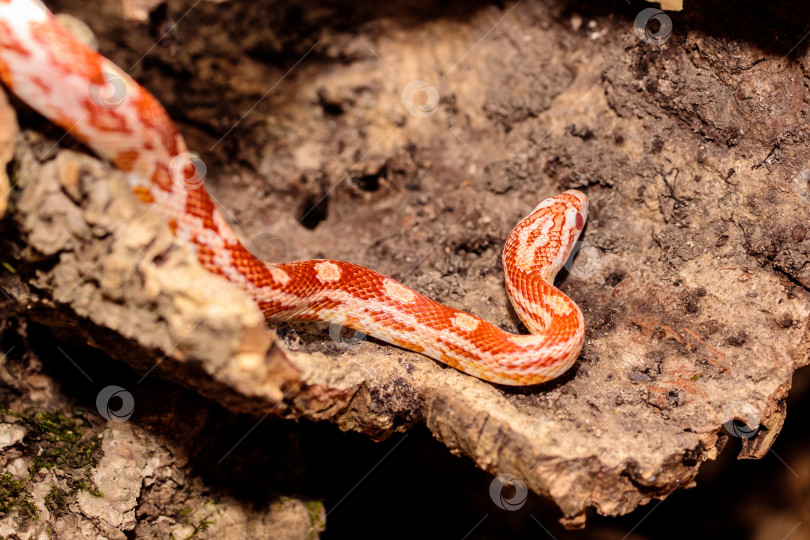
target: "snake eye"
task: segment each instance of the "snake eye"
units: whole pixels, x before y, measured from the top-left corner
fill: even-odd
[[[577,213],[576,216],[575,221],[575,225],[577,229],[581,229],[584,225],[584,220],[581,214]]]

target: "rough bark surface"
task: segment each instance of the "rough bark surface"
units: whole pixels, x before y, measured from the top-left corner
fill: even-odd
[[[4,232],[1,287],[18,313],[75,345],[88,344],[148,375],[185,386],[237,413],[323,420],[380,440],[422,422],[454,453],[464,454],[488,472],[513,474],[561,507],[567,526],[583,525],[586,508],[614,516],[692,485],[701,463],[715,458],[728,439],[722,424],[741,420],[730,431],[744,435],[741,458],[765,456],[785,420],[784,402],[795,370],[808,362],[810,172],[806,168],[810,59],[794,14],[774,8],[768,15],[685,4],[683,14],[671,14],[674,31],[662,46],[641,41],[632,30],[637,7],[528,2],[503,6],[326,4],[304,10],[289,3],[201,4],[172,26],[192,5],[174,1],[144,24],[123,21],[119,4],[59,3],[94,28],[104,53],[129,70],[162,101],[208,167],[207,187],[254,252],[270,261],[326,257],[361,263],[398,279],[425,294],[515,331],[521,328],[502,287],[499,253],[510,228],[541,199],[567,188],[584,189],[592,201],[579,255],[559,286],[583,308],[588,329],[585,347],[574,369],[556,381],[534,388],[502,388],[471,378],[420,355],[370,340],[355,342],[332,337],[324,326],[295,324],[279,329],[283,344],[267,331],[257,310],[239,290],[202,270],[188,249],[173,238],[161,217],[136,200],[120,176],[72,144],[74,150],[52,150],[59,133],[17,105],[23,127],[11,167],[14,184]],[[163,460],[136,413],[131,423],[104,426],[103,457],[120,445],[133,446],[132,483],[155,476],[150,460]],[[441,98],[432,114],[409,114],[401,92],[414,79],[432,85]],[[3,124],[1,139],[14,139],[14,124]],[[159,414],[171,414],[177,401],[166,399]],[[154,50],[151,32],[168,35]],[[86,516],[89,497],[76,501]]]

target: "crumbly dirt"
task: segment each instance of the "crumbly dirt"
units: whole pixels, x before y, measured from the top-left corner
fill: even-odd
[[[793,371],[808,363],[810,173],[806,168],[810,60],[799,6],[689,5],[672,14],[673,32],[661,46],[639,40],[632,21],[644,5],[528,1],[517,4],[335,4],[170,2],[143,22],[124,21],[119,3],[60,2],[57,6],[91,25],[103,51],[155,94],[208,166],[207,188],[255,254],[269,261],[325,257],[356,262],[383,272],[444,303],[471,312],[514,332],[522,330],[503,289],[500,250],[509,230],[540,200],[567,188],[581,188],[592,200],[579,254],[558,285],[582,307],[588,328],[581,359],[564,377],[535,388],[505,388],[473,379],[424,357],[367,339],[356,344],[331,337],[325,325],[295,324],[279,329],[282,345],[271,343],[256,312],[239,292],[204,273],[159,221],[128,196],[122,179],[90,158],[50,148],[61,134],[15,102],[25,133],[18,141],[5,259],[17,271],[0,277],[16,311],[76,345],[89,344],[143,372],[187,386],[234,412],[334,421],[340,428],[383,439],[423,423],[440,442],[492,474],[512,474],[560,507],[567,527],[581,526],[590,507],[605,515],[620,515],[693,484],[702,463],[715,459],[733,434],[740,436],[740,457],[765,457],[784,423]],[[412,81],[440,97],[435,107],[426,93],[402,100]],[[177,401],[167,398],[164,413],[170,415]],[[150,424],[135,415],[136,428]]]

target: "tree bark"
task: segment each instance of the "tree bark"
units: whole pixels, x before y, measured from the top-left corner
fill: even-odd
[[[89,345],[174,389],[154,414],[173,414],[190,389],[238,414],[328,421],[379,440],[423,422],[440,442],[493,474],[509,473],[561,507],[567,527],[583,526],[587,508],[616,516],[693,484],[701,464],[716,457],[731,435],[743,438],[741,458],[764,457],[782,427],[793,371],[808,363],[810,169],[806,169],[809,58],[795,14],[685,4],[685,12],[669,14],[672,32],[659,42],[633,30],[637,11],[624,4],[589,6],[587,16],[566,1],[503,5],[325,4],[302,11],[289,2],[205,4],[173,2],[146,22],[123,21],[118,4],[58,4],[93,27],[104,52],[156,94],[208,166],[206,186],[256,255],[273,261],[324,257],[353,261],[385,273],[444,303],[473,313],[515,332],[522,328],[503,291],[500,252],[510,228],[540,200],[568,188],[582,189],[592,201],[580,251],[558,285],[582,307],[587,325],[586,343],[576,366],[559,379],[534,388],[506,388],[474,379],[428,358],[372,340],[348,340],[318,324],[289,324],[270,332],[250,299],[229,283],[205,272],[157,214],[136,200],[121,177],[18,104],[22,136],[13,122],[3,124],[0,137],[18,141],[11,166],[14,185],[6,218],[0,287],[8,296],[7,332],[18,333],[32,322],[73,346]],[[167,478],[184,473],[188,449],[178,442],[156,458],[155,418],[136,414],[125,423],[94,424],[93,433],[104,432],[94,484],[102,490],[105,459],[121,444],[135,447],[126,518],[88,509],[82,490],[69,508],[106,535],[117,528],[164,534],[156,517],[170,496]],[[323,512],[294,499],[292,532],[322,529]],[[275,505],[248,513],[236,499],[212,510],[237,513],[245,523],[278,524]],[[150,507],[136,495],[162,469],[161,494]],[[56,407],[22,384],[16,404]],[[151,394],[134,393],[136,412]],[[29,422],[7,417],[10,431]],[[29,437],[16,429],[12,449]],[[170,525],[190,527],[174,511]],[[413,80],[424,93],[410,100]],[[169,31],[157,46],[151,33]]]

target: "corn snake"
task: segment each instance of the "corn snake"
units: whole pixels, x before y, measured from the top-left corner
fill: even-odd
[[[0,0],[0,81],[28,105],[65,130],[124,172],[140,200],[159,206],[175,236],[191,245],[204,268],[238,285],[254,299],[268,321],[318,320],[338,323],[399,346],[418,352],[482,379],[506,385],[533,385],[555,378],[573,365],[583,345],[585,324],[577,304],[553,286],[554,278],[569,256],[587,220],[588,198],[574,189],[542,201],[509,235],[503,254],[506,290],[519,317],[530,331],[529,335],[513,335],[479,318],[434,301],[381,274],[352,263],[325,259],[266,264],[249,253],[220,215],[202,185],[203,179],[174,123],[156,99],[110,61],[77,41],[38,0]]]

